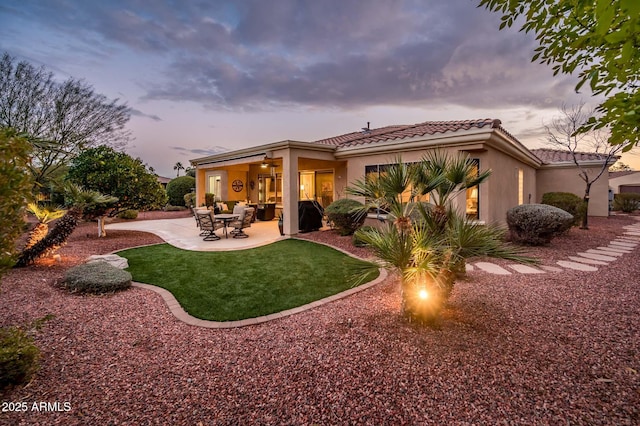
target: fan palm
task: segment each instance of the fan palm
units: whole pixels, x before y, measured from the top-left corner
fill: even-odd
[[[464,271],[465,260],[476,255],[509,259],[520,262],[532,262],[533,260],[520,255],[517,249],[503,242],[504,230],[495,226],[485,226],[471,221],[452,207],[453,198],[463,190],[477,185],[488,178],[490,172],[477,173],[475,166],[471,167],[467,157],[435,153],[427,155],[418,166],[410,166],[399,162],[389,167],[386,174],[358,181],[347,189],[348,194],[367,197],[368,205],[375,207],[385,206],[389,222],[378,228],[362,228],[355,232],[359,239],[372,248],[384,267],[400,273],[403,313],[410,317],[425,320],[433,320],[451,293],[457,274]],[[431,194],[433,203],[414,203],[418,194]],[[360,269],[357,275],[362,276],[369,271]]]

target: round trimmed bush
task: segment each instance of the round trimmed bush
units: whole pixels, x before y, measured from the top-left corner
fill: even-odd
[[[32,338],[22,329],[15,327],[9,327],[5,328],[0,328],[0,390],[10,385],[20,384],[28,381],[39,368],[39,363],[40,351],[34,343]]]
[[[113,292],[126,289],[130,287],[132,278],[131,274],[108,263],[103,261],[86,263],[69,269],[65,275],[64,287],[73,292],[100,294]]]
[[[337,200],[332,203],[325,209],[325,213],[339,233],[339,234],[344,236],[353,234],[364,222],[367,216],[360,211],[357,210],[365,206],[356,200],[344,198]]]
[[[185,200],[184,196],[192,191],[196,186],[195,182],[195,178],[188,176],[183,176],[172,179],[167,185],[166,190],[168,197],[168,204],[176,206],[185,206]]]
[[[137,210],[125,210],[117,215],[118,217],[119,218],[124,219],[128,219],[130,220],[135,219],[138,217],[139,211]]]
[[[548,244],[555,237],[570,229],[575,218],[569,213],[556,207],[544,204],[525,204],[508,209],[506,218],[510,233],[511,240],[520,243],[530,245],[541,245]]]
[[[586,213],[586,210],[584,200],[576,194],[565,192],[551,192],[543,194],[541,203],[559,208],[571,214],[574,218],[574,225],[576,226],[581,224],[583,218]]]

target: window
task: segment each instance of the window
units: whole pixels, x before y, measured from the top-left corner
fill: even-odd
[[[208,186],[208,192],[213,193],[217,201],[221,200],[222,194],[222,175],[211,175],[207,178],[209,179]]]
[[[365,166],[365,179],[376,179],[385,174],[393,164],[379,164],[377,165],[371,165]],[[413,189],[410,185],[407,189],[401,196],[403,202],[408,202],[412,201],[419,202],[429,202],[429,194],[424,195],[422,196],[413,194]],[[404,163],[408,166],[418,163]],[[367,200],[368,203],[371,200]]]
[[[479,220],[479,186],[477,185],[467,189],[466,192],[466,215],[468,219],[473,220]],[[473,166],[472,172],[477,176],[479,173],[479,159],[471,159]]]
[[[523,169],[518,168],[518,205],[520,205],[524,204],[524,173]]]

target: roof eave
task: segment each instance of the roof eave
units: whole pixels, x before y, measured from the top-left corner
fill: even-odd
[[[317,151],[331,152],[335,151],[336,147],[327,145],[298,141],[286,140],[258,146],[216,154],[209,156],[196,158],[189,161],[194,166],[200,164],[224,161],[264,154],[266,157],[270,158],[270,154],[274,151],[282,149],[303,149]]]

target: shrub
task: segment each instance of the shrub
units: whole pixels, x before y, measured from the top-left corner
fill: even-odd
[[[169,212],[172,211],[182,211],[187,209],[187,207],[181,206],[166,205],[164,210]]]
[[[194,192],[188,192],[190,193],[185,194],[183,198],[184,198],[185,206],[189,207],[190,208],[195,207],[196,203],[196,193]]]
[[[126,210],[118,214],[118,217],[122,219],[135,219],[138,217],[139,211],[137,210]]]
[[[7,129],[0,129],[0,235],[0,277],[5,270],[12,267],[15,262],[15,242],[23,231],[24,221],[24,208],[27,203],[32,187],[32,179],[27,168],[29,161],[31,146],[27,140],[17,136],[13,130]]]
[[[344,198],[335,201],[326,208],[325,211],[329,220],[338,231],[340,235],[351,235],[364,223],[366,216],[363,212],[357,210],[364,208],[363,204],[355,200]]]
[[[15,327],[10,327],[6,328],[0,328],[0,390],[10,385],[20,384],[29,380],[39,367],[39,363],[40,351],[35,345],[32,338],[22,329]]]
[[[577,226],[580,225],[586,212],[586,206],[583,199],[576,194],[565,192],[551,192],[543,194],[541,204],[550,205],[559,208],[571,214],[574,218],[573,226]]]
[[[205,203],[206,207],[209,207],[214,206],[215,200],[215,194],[211,193],[205,193]]]
[[[619,210],[626,213],[630,213],[635,210],[640,209],[640,194],[632,193],[620,193],[614,195],[614,202],[613,207],[615,210]]]
[[[99,294],[113,292],[129,288],[131,284],[132,277],[130,273],[103,261],[96,261],[98,262],[87,263],[71,268],[66,272],[65,276],[64,287],[73,292]]]
[[[360,232],[355,232],[352,238],[352,242],[355,247],[364,247],[368,244],[361,238],[361,236]],[[359,228],[358,231],[359,231],[367,232],[375,228],[372,226],[366,225]]]
[[[553,206],[542,204],[526,204],[508,209],[506,218],[510,233],[511,238],[513,241],[529,245],[540,245],[547,244],[555,237],[566,231],[572,226],[574,219],[572,215],[563,210]]]
[[[168,204],[176,206],[181,206],[185,205],[185,201],[184,196],[192,191],[195,186],[195,179],[190,176],[182,176],[171,180],[167,185],[166,190],[168,197]]]

